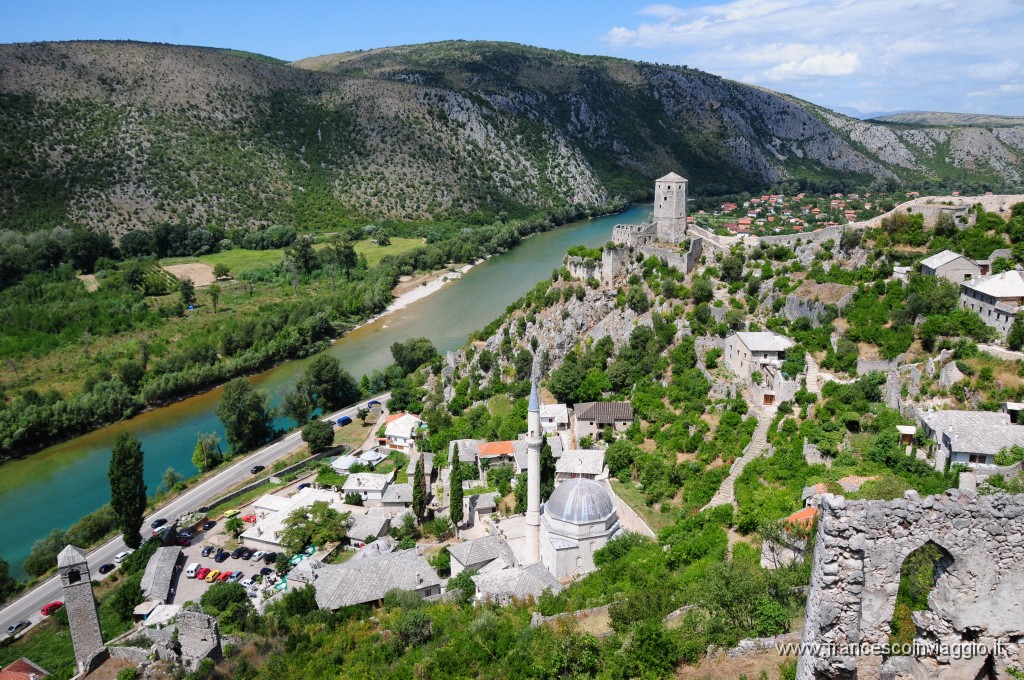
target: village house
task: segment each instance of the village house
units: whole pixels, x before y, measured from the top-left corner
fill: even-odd
[[[423,421],[414,414],[404,413],[388,415],[384,438],[388,447],[407,453],[414,450],[416,437],[420,430],[424,425]]]
[[[21,657],[7,666],[0,669],[0,680],[43,680],[41,679],[47,677],[51,674],[41,667],[25,657]]]
[[[777,569],[803,560],[806,553],[808,536],[819,513],[818,507],[808,506],[790,515],[779,523],[780,529],[772,539],[765,538],[762,542],[760,565],[765,569]]]
[[[355,494],[361,498],[363,505],[380,505],[387,488],[394,478],[394,472],[388,474],[368,473],[356,473],[349,476],[342,487],[342,493],[346,495]]]
[[[564,404],[541,404],[540,409],[541,429],[546,434],[554,434],[569,429],[570,422],[569,411],[568,407]]]
[[[972,260],[951,250],[944,250],[921,261],[920,269],[921,274],[940,277],[957,284],[975,279],[981,275],[981,268]]]
[[[343,564],[322,566],[315,570],[313,582],[317,605],[324,610],[336,610],[347,606],[379,603],[389,591],[396,589],[413,592],[424,598],[441,594],[441,580],[425,558],[415,548],[362,559],[353,558]]]
[[[521,600],[529,597],[537,599],[547,590],[556,595],[562,588],[560,583],[542,563],[536,563],[526,567],[519,567],[475,575],[472,579],[476,588],[475,599],[481,603],[490,601],[499,604],[507,604],[514,599]]]
[[[762,406],[773,407],[779,403],[792,400],[798,388],[797,376],[785,376],[781,370],[786,351],[795,345],[794,341],[784,336],[768,331],[758,332],[738,332],[726,338],[724,357],[727,367],[751,386],[753,403]]]
[[[588,436],[594,438],[600,437],[605,428],[610,428],[617,432],[625,431],[633,422],[633,410],[630,402],[587,402],[574,405],[573,414],[573,429],[578,440]]]
[[[933,452],[936,471],[945,472],[951,464],[963,463],[977,473],[994,472],[995,457],[1001,450],[1015,446],[1024,446],[1024,426],[1012,423],[1008,412],[999,412],[954,410],[943,410],[924,414],[921,419],[925,434],[935,442]]]
[[[515,567],[517,563],[513,551],[501,535],[495,534],[447,546],[451,558],[450,568],[452,579],[465,570],[474,570],[479,573],[483,573]]]
[[[497,512],[497,502],[498,500],[496,492],[481,493],[463,497],[463,515],[466,519],[465,524],[468,526],[475,526],[480,522],[483,517]]]
[[[1001,337],[1005,337],[1013,323],[1021,306],[1024,302],[1024,273],[1019,270],[1012,270],[961,283],[960,308],[977,312],[983,322],[997,330]]]

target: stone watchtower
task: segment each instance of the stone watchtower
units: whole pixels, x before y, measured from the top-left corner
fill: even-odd
[[[657,180],[655,186],[655,199],[653,213],[653,220],[656,227],[656,234],[659,241],[670,244],[678,244],[684,240],[686,232],[687,202],[687,180],[673,172]]]
[[[106,653],[94,598],[87,559],[85,555],[79,548],[69,545],[58,555],[57,565],[61,581],[65,606],[79,673],[91,671],[96,661],[102,660]]]

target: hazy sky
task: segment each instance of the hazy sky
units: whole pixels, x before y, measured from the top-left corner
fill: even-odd
[[[83,39],[125,39],[246,49],[290,60],[327,53],[456,38],[511,41],[587,54],[601,54],[662,63],[682,64],[741,81],[765,86],[834,108],[854,108],[865,112],[910,109],[1024,115],[1024,53],[1020,47],[1024,29],[1024,0],[747,0],[653,4],[623,0],[519,0],[515,2],[394,0],[388,2],[219,0],[165,2],[101,0],[1,0],[0,42]]]

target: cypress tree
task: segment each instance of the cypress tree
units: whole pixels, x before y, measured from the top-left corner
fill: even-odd
[[[108,473],[111,492],[111,503],[118,526],[122,532],[125,543],[130,548],[137,548],[141,543],[140,531],[146,506],[146,487],[143,475],[143,453],[140,441],[132,434],[125,432],[118,436],[113,451]]]
[[[415,470],[413,482],[412,499],[413,510],[417,517],[421,519],[424,515],[426,506],[424,476],[424,464],[423,460],[424,454],[421,452]]]
[[[451,464],[450,485],[450,504],[449,515],[451,520],[456,527],[463,518],[463,494],[458,445],[456,444],[453,450],[453,456]]]

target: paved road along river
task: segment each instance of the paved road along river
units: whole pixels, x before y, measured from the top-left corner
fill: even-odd
[[[65,528],[109,500],[107,469],[114,438],[122,431],[131,431],[141,439],[145,453],[146,479],[150,492],[154,491],[168,466],[186,475],[195,473],[190,458],[198,433],[223,431],[213,412],[220,398],[219,388],[55,446],[22,459],[3,464],[0,473],[0,517],[7,518],[0,525],[0,556],[10,563],[13,575],[24,576],[21,565],[34,542],[56,528]],[[348,334],[328,349],[357,377],[391,363],[389,347],[393,342],[420,336],[429,337],[442,353],[456,348],[466,341],[468,334],[485,326],[509,305],[559,266],[569,246],[580,244],[595,247],[608,241],[615,223],[638,223],[649,219],[651,206],[633,206],[622,214],[575,223],[528,238],[510,252],[491,258],[430,296]],[[297,377],[308,360],[290,362],[252,378],[255,384],[271,393],[273,404]],[[291,421],[279,420],[278,427],[292,427]]]

